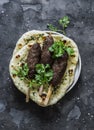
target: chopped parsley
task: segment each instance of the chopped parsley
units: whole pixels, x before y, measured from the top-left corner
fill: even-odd
[[[55,41],[53,45],[50,47],[49,46],[49,51],[52,52],[52,57],[55,58],[61,57],[64,53],[65,51],[69,54],[67,55],[72,55],[74,52],[74,50],[70,47],[65,46],[63,42],[64,41]]]
[[[65,47],[66,52],[67,50],[68,55],[73,55],[74,54],[74,50],[70,47]]]
[[[43,65],[45,64],[36,64],[35,68],[36,70],[35,78],[33,79],[31,84],[33,84],[31,86],[35,85],[38,86],[45,85],[49,84],[49,83],[51,80],[53,76],[53,72],[49,64]]]
[[[53,72],[49,64],[43,65],[45,64],[36,64],[35,69],[36,71],[35,78],[31,80],[31,79],[28,78],[28,74],[29,70],[27,63],[25,63],[25,64],[19,67],[18,66],[18,70],[14,70],[13,73],[14,74],[20,78],[22,80],[26,80],[29,84],[30,89],[32,86],[36,87],[40,87],[41,85],[45,85],[49,84],[49,83],[51,80],[53,76]]]
[[[15,75],[19,77],[20,77],[21,80],[25,79],[28,75],[29,69],[27,63],[22,64],[24,65],[18,67],[18,70],[14,70],[13,73]]]

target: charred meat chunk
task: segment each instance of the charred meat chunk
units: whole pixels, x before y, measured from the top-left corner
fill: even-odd
[[[55,60],[52,67],[53,71],[53,77],[51,81],[52,86],[56,86],[60,83],[63,76],[65,72],[67,65],[68,55],[66,51],[63,55]]]
[[[39,44],[37,43],[33,44],[34,45],[30,48],[27,58],[27,62],[29,69],[29,73],[28,74],[29,78],[34,78],[35,70],[35,66],[38,62],[39,63],[41,55],[41,48]]]
[[[46,37],[45,38],[42,50],[41,57],[41,63],[44,64],[50,64],[50,66],[53,62],[52,56],[51,55],[51,51],[50,53],[49,48],[54,42],[53,37],[50,35]]]

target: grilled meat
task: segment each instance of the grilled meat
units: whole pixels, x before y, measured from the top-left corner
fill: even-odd
[[[45,38],[42,50],[41,57],[41,63],[45,64],[49,64],[52,65],[53,61],[51,54],[49,50],[49,48],[53,43],[54,41],[51,35],[50,35]]]
[[[33,45],[29,51],[27,58],[27,62],[29,69],[29,73],[28,74],[29,78],[34,78],[35,70],[35,66],[38,62],[39,63],[41,55],[41,48],[39,44],[37,43],[35,44],[33,44]]]
[[[54,62],[52,66],[53,72],[53,74],[54,72],[53,77],[51,81],[52,86],[57,86],[60,82],[65,72],[67,65],[68,55],[66,51],[62,56],[62,57],[57,58]]]

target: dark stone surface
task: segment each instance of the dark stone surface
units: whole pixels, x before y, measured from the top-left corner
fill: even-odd
[[[94,30],[94,0],[0,0],[0,130],[58,130],[94,130],[94,70]],[[13,84],[9,75],[8,65],[14,48],[17,40],[23,33],[29,30],[36,29],[45,30],[47,23],[52,23],[58,26],[57,22],[59,18],[67,14],[70,18],[71,22],[67,30],[67,36],[75,40],[79,48],[82,59],[82,72],[78,82],[72,90],[61,100],[55,105],[50,107],[45,108],[41,108],[31,101],[27,105],[25,102],[25,96],[18,91]]]

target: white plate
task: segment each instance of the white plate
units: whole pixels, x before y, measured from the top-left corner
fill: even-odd
[[[66,92],[67,93],[74,87],[78,80],[81,72],[81,57],[79,53],[79,57],[77,66],[75,72],[74,81],[73,82],[69,87]]]

